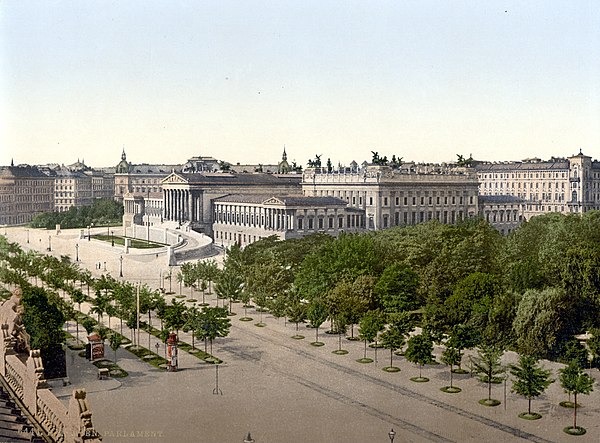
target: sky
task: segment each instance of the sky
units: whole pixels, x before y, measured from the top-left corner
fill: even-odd
[[[192,156],[210,156],[232,163],[278,163],[285,145],[289,160],[304,165],[317,154],[344,165],[371,159],[371,151],[419,162],[451,162],[459,154],[489,161],[518,160],[529,157],[568,156],[580,152],[600,159],[600,10],[596,0],[461,1],[407,0],[378,1],[132,0],[0,0],[0,165],[15,164],[73,163],[81,158],[90,166],[115,166],[124,148],[130,163],[183,163]]]

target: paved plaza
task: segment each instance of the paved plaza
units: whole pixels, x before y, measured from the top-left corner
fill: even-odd
[[[453,382],[464,390],[457,394],[442,393],[440,388],[449,384],[449,373],[446,365],[431,365],[422,370],[431,382],[414,384],[409,378],[418,375],[418,368],[400,357],[394,356],[394,364],[401,367],[401,373],[386,373],[381,368],[389,365],[389,351],[379,349],[377,363],[360,364],[355,361],[363,355],[363,342],[342,341],[348,355],[331,354],[338,346],[338,337],[322,333],[329,327],[326,323],[318,336],[326,345],[318,348],[309,345],[316,331],[300,326],[305,340],[292,340],[296,326],[264,315],[268,327],[258,328],[251,322],[238,321],[244,309],[235,303],[230,337],[214,341],[213,354],[225,361],[218,369],[218,390],[216,386],[216,367],[183,352],[179,354],[180,371],[169,373],[154,368],[121,348],[118,352],[118,364],[130,374],[125,379],[97,380],[95,367],[72,351],[67,355],[68,371],[72,385],[53,389],[58,396],[67,396],[74,387],[86,387],[95,427],[107,443],[127,441],[225,443],[242,442],[249,431],[257,443],[343,443],[389,442],[388,433],[392,427],[396,433],[395,442],[454,442],[477,441],[600,442],[600,385],[590,396],[579,396],[578,423],[589,431],[582,437],[569,436],[561,430],[572,423],[572,410],[560,407],[557,402],[567,399],[558,382],[552,384],[545,395],[533,401],[532,409],[543,414],[543,419],[532,421],[518,419],[517,414],[527,410],[527,401],[510,392],[511,385],[493,385],[493,397],[503,401],[502,405],[490,408],[478,404],[479,399],[487,397],[487,387],[468,375],[455,375]],[[77,244],[80,264],[97,276],[106,272],[118,279],[122,257],[123,277],[133,282],[140,281],[156,288],[168,270],[166,254],[150,252],[124,254],[123,249],[103,242],[79,238],[79,230],[48,231],[20,228],[7,228],[7,239],[20,243],[23,248],[46,252],[51,237],[52,254],[75,257]],[[140,344],[153,349],[158,340],[142,332]],[[558,364],[544,361],[544,366],[553,369],[556,379]],[[172,289],[178,295],[180,287],[173,278]],[[205,296],[213,306],[216,301],[213,294]],[[248,314],[258,321],[259,314],[249,309]],[[190,335],[181,333],[181,338],[191,344]],[[599,381],[600,372],[595,369],[591,374]],[[202,294],[194,291],[193,298],[201,300]],[[113,353],[108,347],[107,357],[113,359]],[[190,296],[189,288],[184,288],[183,295]],[[117,328],[119,320],[113,319],[112,326]],[[374,358],[374,349],[368,349],[369,356]]]

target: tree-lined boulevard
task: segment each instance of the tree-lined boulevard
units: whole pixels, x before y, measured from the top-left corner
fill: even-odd
[[[565,437],[592,442],[599,434],[600,403],[597,392],[578,392],[577,424],[588,430],[583,437],[568,437],[563,431],[573,420],[574,411],[558,404],[567,399],[560,370],[566,365],[545,360],[539,363],[555,382],[543,387],[513,385],[539,358],[562,354],[579,356],[583,353],[567,338],[561,349],[535,345],[540,336],[514,336],[526,291],[533,291],[532,300],[544,293],[558,298],[565,288],[545,287],[537,281],[547,277],[517,269],[506,273],[485,260],[498,254],[506,257],[510,248],[493,243],[506,241],[483,228],[463,228],[463,245],[455,235],[452,254],[439,247],[433,255],[416,245],[433,236],[419,237],[418,226],[395,237],[384,231],[378,240],[351,236],[338,242],[321,238],[288,247],[267,240],[241,251],[234,248],[227,256],[168,269],[165,257],[149,253],[125,257],[125,279],[117,279],[120,253],[96,240],[78,244],[79,264],[99,280],[142,282],[152,295],[160,287],[173,294],[158,293],[166,306],[181,305],[202,312],[203,304],[221,306],[232,330],[203,336],[215,346],[206,350],[223,361],[219,374],[223,396],[214,396],[215,366],[181,351],[180,372],[166,374],[117,348],[119,365],[130,374],[116,390],[89,393],[96,427],[110,442],[118,430],[153,430],[162,432],[164,441],[240,441],[249,429],[256,441],[386,441],[389,428],[395,428],[397,441],[512,441],[520,437],[536,441],[564,441]],[[579,254],[571,261],[558,260],[549,272],[556,272],[561,263],[570,272],[579,272],[580,279],[567,279],[569,292],[582,294],[577,304],[595,296],[593,272],[594,252],[592,247],[565,255]],[[484,384],[470,371],[480,365],[479,378],[486,380],[484,356],[472,347],[485,348],[485,338],[499,338],[486,344],[502,352],[502,348],[516,346],[545,352],[526,362],[513,352],[503,353],[501,369],[486,376],[501,383]],[[118,313],[107,313],[93,292],[91,298],[81,303],[71,296],[75,306],[120,332]],[[73,230],[52,236],[53,255],[72,255],[78,237]],[[182,315],[182,322],[168,320],[172,330],[180,329],[181,340],[191,344],[199,324]],[[34,244],[26,244],[24,228],[8,228],[7,238],[27,249]],[[548,312],[533,319],[534,307],[521,314],[528,328],[549,329],[539,324]],[[150,348],[164,346],[163,339],[146,334],[139,343]],[[122,336],[134,337],[135,320],[125,319]],[[501,406],[486,407],[478,401],[488,397],[500,400]],[[539,420],[523,420],[518,413],[541,413]],[[570,313],[585,325],[591,313]],[[30,230],[31,238],[47,236],[49,231]],[[557,324],[553,333],[556,338],[568,333]],[[152,311],[152,325],[158,328],[157,306]],[[440,362],[468,370],[452,372]],[[92,263],[105,262],[107,270],[93,268]],[[79,324],[71,322],[69,332],[75,336]],[[468,270],[456,265],[469,258]],[[509,332],[503,327],[509,320],[514,326]],[[528,264],[537,269],[532,253]],[[444,390],[450,387],[460,387],[460,392]],[[511,297],[520,300],[510,308]],[[503,377],[513,372],[506,385]],[[469,246],[475,238],[483,243]],[[381,255],[384,246],[391,254]],[[509,282],[500,278],[510,273]],[[513,250],[523,246],[512,242]],[[553,259],[548,250],[543,257]],[[77,284],[84,294],[87,287]]]

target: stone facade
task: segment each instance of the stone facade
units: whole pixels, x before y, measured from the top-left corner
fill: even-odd
[[[341,198],[351,207],[365,211],[367,230],[385,229],[394,226],[411,225],[435,219],[443,223],[454,223],[462,219],[478,216],[479,211],[477,193],[478,187],[477,176],[471,168],[410,168],[396,169],[386,166],[364,164],[360,167],[356,166],[329,172],[323,168],[309,168],[305,170],[302,180],[302,191],[305,196],[327,196]]]
[[[262,238],[275,235],[282,240],[302,237],[319,232],[336,236],[342,232],[358,232],[364,229],[364,211],[349,207],[346,201],[333,197],[247,195],[229,195],[213,200],[213,231],[215,244],[228,247],[236,243],[243,247]]]
[[[0,168],[0,224],[9,225],[16,225],[30,222],[35,215],[46,212],[54,211],[54,180],[43,173],[37,167],[26,166],[9,166]]]
[[[527,220],[533,216],[551,212],[568,213],[580,213],[600,209],[600,163],[581,153],[567,158],[554,158],[549,161],[542,161],[538,159],[528,159],[521,162],[489,163],[482,163],[476,167],[479,180],[479,193],[482,197],[495,196],[508,196],[520,199],[523,219]]]
[[[216,173],[173,173],[162,181],[163,221],[175,221],[180,224],[187,224],[196,231],[212,236],[213,212],[212,201],[229,194],[262,194],[281,195],[298,194],[300,190],[300,176],[288,175]]]

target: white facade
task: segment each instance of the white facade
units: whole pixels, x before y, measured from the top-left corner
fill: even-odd
[[[323,197],[250,195],[230,195],[213,200],[213,231],[215,244],[224,247],[228,247],[236,243],[243,247],[262,238],[274,235],[281,239],[299,238],[319,232],[335,236],[343,232],[358,232],[364,230],[365,217],[363,211],[348,207],[346,202],[337,198]]]
[[[549,161],[541,161],[537,159],[526,160],[522,162],[486,163],[477,166],[479,181],[479,192],[482,197],[491,196],[512,196],[521,200],[523,215],[525,219],[538,215],[550,212],[571,213],[581,213],[600,208],[600,162],[592,161],[591,157],[580,154],[564,159],[553,159]]]
[[[407,172],[407,170],[395,170],[386,166],[366,165],[359,169],[345,169],[341,171],[328,172],[321,169],[308,168],[303,175],[302,189],[305,196],[330,196],[343,199],[353,208],[364,210],[366,215],[366,228],[370,230],[385,229],[394,226],[411,225],[435,219],[443,223],[452,223],[478,215],[478,185],[476,173],[470,168],[449,168],[442,171],[424,169],[420,172]]]

